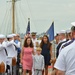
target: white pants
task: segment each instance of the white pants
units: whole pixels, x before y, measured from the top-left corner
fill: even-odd
[[[34,73],[34,75],[42,75],[42,70],[35,70]]]
[[[12,75],[12,57],[8,57],[7,60],[7,65],[11,66],[10,67],[10,71]]]

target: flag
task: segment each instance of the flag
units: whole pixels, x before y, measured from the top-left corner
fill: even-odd
[[[55,40],[54,39],[54,23],[53,21],[50,27],[46,33],[49,37],[49,41]]]
[[[28,23],[26,31],[26,34],[30,34],[30,18],[28,18]]]

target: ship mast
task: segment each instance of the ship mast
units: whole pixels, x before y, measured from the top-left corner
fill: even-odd
[[[15,0],[12,0],[12,33],[15,33]]]

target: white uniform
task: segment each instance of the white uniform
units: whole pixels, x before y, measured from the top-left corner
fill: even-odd
[[[59,55],[57,60],[54,66],[56,69],[60,70],[65,72],[65,75],[75,75],[75,42],[74,40],[71,44],[62,49],[62,50]]]
[[[15,57],[16,59],[17,56],[14,44],[13,40],[11,41],[7,41],[7,45],[6,49],[8,53],[8,57]]]
[[[36,53],[36,47],[37,37],[36,39],[32,39],[32,41],[34,46],[34,50]]]
[[[44,61],[44,57],[42,55],[38,55],[36,54],[33,59],[33,68],[35,69],[34,74],[35,75],[42,75],[42,71],[44,68],[44,64],[45,66]]]
[[[5,46],[4,48],[3,44],[0,43],[0,64],[3,62],[5,64],[5,68],[6,70],[6,65],[7,55],[5,50]]]
[[[59,50],[59,54],[61,51],[63,46],[69,42],[72,40],[70,40],[62,44]]]

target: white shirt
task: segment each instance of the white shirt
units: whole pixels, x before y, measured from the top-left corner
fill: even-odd
[[[73,42],[68,46],[63,49],[62,50],[59,55],[57,60],[54,66],[56,69],[60,70],[65,72],[65,75],[75,75],[75,41]]]
[[[6,44],[5,47],[7,51],[8,54],[6,64],[11,65],[12,65],[12,59],[14,56],[17,60],[17,53],[16,49],[14,45],[15,45],[14,42],[14,40],[10,40],[12,41],[6,41],[5,44]]]
[[[36,39],[32,39],[32,41],[34,46],[34,50],[36,53],[36,47],[37,37]]]
[[[68,41],[62,44],[59,50],[59,54],[61,52],[63,45],[64,45],[71,41],[71,40]]]
[[[11,41],[7,41],[7,44],[6,49],[8,53],[8,57],[17,57],[17,50],[16,52],[13,40]]]
[[[0,44],[0,64],[3,62],[5,65],[5,70],[6,68],[6,64],[7,56],[5,50],[5,46],[4,48],[3,44],[4,43]]]

